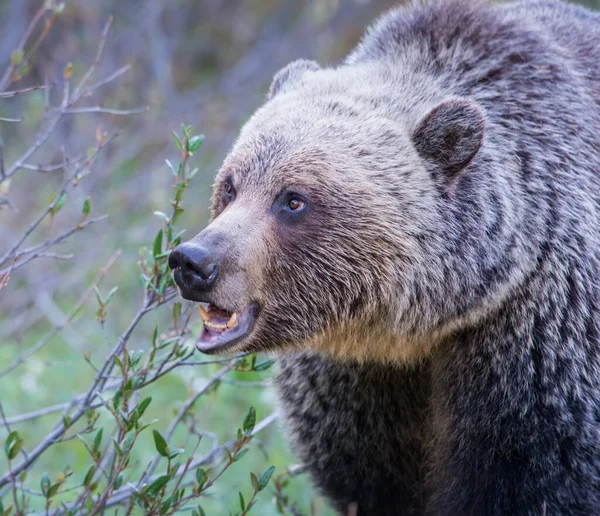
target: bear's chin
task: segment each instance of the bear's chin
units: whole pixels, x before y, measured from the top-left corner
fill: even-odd
[[[260,310],[257,303],[252,303],[242,309],[231,312],[209,304],[205,306],[199,305],[200,316],[203,322],[203,326],[198,337],[196,344],[197,349],[203,353],[211,355],[216,354],[225,354],[237,350],[243,350],[243,342],[253,331]]]

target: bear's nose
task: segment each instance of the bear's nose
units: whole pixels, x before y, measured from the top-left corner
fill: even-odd
[[[169,267],[176,270],[175,279],[178,285],[183,289],[189,289],[205,291],[211,288],[214,284],[218,276],[219,268],[212,257],[210,252],[205,247],[190,243],[179,244],[170,254],[168,261]]]

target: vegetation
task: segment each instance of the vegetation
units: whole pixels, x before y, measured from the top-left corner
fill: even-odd
[[[146,0],[141,13],[137,2],[114,0],[88,2],[49,0],[5,0],[0,3],[0,333],[0,515],[49,514],[208,514],[331,514],[288,449],[278,421],[272,382],[274,363],[270,356],[205,357],[194,349],[201,322],[193,305],[179,299],[166,261],[170,249],[205,225],[212,177],[242,122],[259,104],[273,74],[291,60],[307,56],[329,64],[345,54],[371,19],[397,1],[346,2],[289,0],[256,2]]]
[[[121,514],[173,514],[185,509],[195,514],[246,514],[262,503],[261,512],[299,513],[284,490],[289,474],[284,470],[288,459],[282,452],[272,455],[267,451],[275,435],[263,436],[278,418],[270,396],[248,394],[248,387],[259,392],[270,383],[272,358],[251,356],[237,356],[208,360],[195,351],[195,337],[199,329],[194,307],[179,298],[167,261],[169,253],[182,239],[177,223],[183,213],[183,196],[199,169],[191,164],[205,138],[184,125],[173,135],[179,163],[166,160],[165,175],[172,178],[171,200],[164,211],[156,211],[144,221],[157,231],[150,245],[140,248],[138,266],[140,295],[122,298],[117,286],[106,285],[122,251],[114,251],[73,303],[70,294],[53,306],[57,313],[50,330],[35,322],[20,337],[17,346],[2,346],[0,413],[2,425],[3,456],[0,460],[0,515],[47,514],[102,514],[109,510]],[[110,18],[102,33],[93,63],[77,79],[73,63],[64,67],[60,84],[20,85],[30,73],[36,54],[63,13],[64,3],[46,2],[33,16],[0,81],[0,100],[42,93],[42,114],[32,141],[9,165],[2,146],[0,181],[2,207],[30,220],[24,230],[14,237],[0,256],[0,292],[17,296],[24,289],[18,273],[27,268],[44,267],[44,260],[71,262],[76,254],[57,252],[64,242],[107,218],[95,215],[93,197],[78,198],[77,193],[97,171],[97,157],[111,148],[115,136],[98,125],[87,151],[71,156],[63,144],[57,147],[58,159],[42,165],[34,161],[36,154],[50,144],[57,126],[70,117],[94,113],[128,116],[147,111],[147,107],[121,109],[98,103],[90,106],[98,90],[121,78],[130,68],[126,65],[104,76],[97,76],[111,24]],[[10,200],[12,179],[34,171],[51,184],[58,173],[58,186],[37,215]],[[124,330],[116,337],[107,321],[135,296],[140,304]],[[96,329],[86,337],[94,344],[78,348],[80,320],[92,316]],[[35,410],[23,410],[33,393],[38,397]],[[21,118],[2,117],[3,123],[22,123]],[[75,338],[59,338],[70,331]],[[151,318],[151,326],[141,324]]]

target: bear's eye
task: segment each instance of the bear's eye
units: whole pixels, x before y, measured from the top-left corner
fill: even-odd
[[[297,198],[291,198],[287,204],[287,208],[291,211],[297,212],[302,210],[305,206],[305,202]]]
[[[224,184],[224,191],[226,195],[231,196],[233,195],[234,191],[234,189],[232,185],[229,181],[226,181]]]

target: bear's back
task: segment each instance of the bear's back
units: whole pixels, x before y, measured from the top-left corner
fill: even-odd
[[[430,72],[439,74],[450,73],[460,82],[461,74],[467,81],[471,70],[483,69],[491,62],[501,63],[503,55],[511,55],[515,65],[521,64],[516,54],[520,54],[524,62],[546,67],[550,53],[550,62],[562,64],[577,72],[592,90],[596,102],[600,104],[600,15],[577,6],[555,1],[523,2],[490,5],[484,2],[463,2],[459,0],[447,0],[420,7],[414,5],[397,8],[381,18],[366,34],[361,42],[346,60],[346,64],[353,65],[370,61],[391,60],[397,62],[412,56],[412,62],[424,67],[426,62]]]

